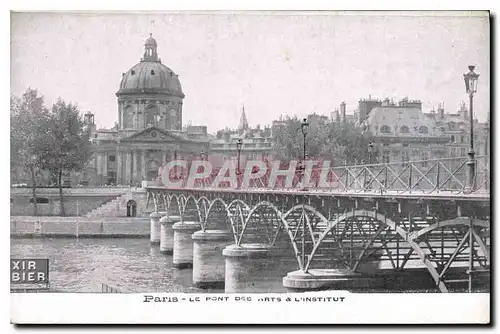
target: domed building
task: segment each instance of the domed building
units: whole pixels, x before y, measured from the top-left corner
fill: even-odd
[[[175,159],[184,159],[188,160],[192,157],[198,157],[209,149],[209,143],[206,126],[190,126],[183,128],[182,119],[182,107],[184,96],[178,75],[171,69],[163,64],[158,55],[156,40],[151,35],[144,43],[144,53],[140,61],[123,74],[116,96],[118,104],[118,121],[112,129],[95,129],[94,115],[90,113],[85,114],[86,123],[91,127],[95,153],[86,171],[79,178],[89,185],[103,185],[107,184],[134,185],[140,184],[144,180],[153,180],[157,178],[159,167],[165,162]]]

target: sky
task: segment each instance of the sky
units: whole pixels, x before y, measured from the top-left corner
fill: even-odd
[[[11,94],[19,95],[29,87],[38,89],[49,105],[59,97],[78,104],[82,112],[94,112],[98,127],[111,127],[118,118],[116,93],[123,73],[140,61],[144,50],[144,42],[151,31],[158,44],[158,52],[163,63],[179,75],[185,97],[183,103],[183,124],[206,125],[211,133],[225,127],[236,128],[238,124],[243,104],[250,126],[269,124],[281,115],[296,115],[300,117],[313,113],[328,115],[345,100],[348,111],[356,109],[358,100],[369,96],[382,99],[388,96],[396,101],[405,97],[422,100],[424,113],[444,102],[446,112],[456,112],[461,101],[468,101],[463,79],[469,65],[476,65],[476,72],[480,74],[478,88],[474,101],[474,113],[480,121],[486,120],[490,105],[490,32],[488,16],[464,12],[433,13],[335,12],[261,12],[105,13],[53,13],[41,12],[37,13],[13,13],[11,17]]]

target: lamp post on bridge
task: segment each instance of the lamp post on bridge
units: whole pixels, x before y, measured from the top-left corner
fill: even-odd
[[[470,64],[468,73],[463,75],[466,88],[466,92],[469,96],[469,110],[470,132],[470,148],[468,154],[468,180],[466,190],[470,192],[475,189],[475,163],[474,140],[474,129],[473,106],[473,101],[474,93],[477,92],[477,85],[479,76],[480,75],[474,72],[475,66],[471,65]]]
[[[370,141],[368,145],[369,161],[370,166],[372,164],[373,156],[372,157],[373,153],[373,146],[374,146],[372,142]]]
[[[237,152],[237,175],[241,174],[240,173],[240,159],[243,142],[244,141],[240,138],[239,137],[236,144]]]
[[[308,131],[309,125],[308,121],[307,123],[307,118],[304,118],[301,123],[301,130],[303,134],[303,164],[305,163],[306,157],[306,139]],[[305,164],[304,167],[305,169]]]

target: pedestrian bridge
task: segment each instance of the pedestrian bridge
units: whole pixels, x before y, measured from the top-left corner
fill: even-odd
[[[355,281],[385,273],[425,272],[440,292],[470,290],[489,280],[490,260],[490,157],[476,157],[472,163],[466,158],[427,160],[398,163],[332,167],[314,170],[307,175],[307,170],[298,170],[291,183],[279,178],[269,187],[268,174],[244,184],[240,176],[236,187],[230,188],[222,183],[213,187],[213,176],[198,180],[188,187],[186,181],[176,188],[168,188],[159,184],[147,186],[148,205],[163,214],[152,220],[152,239],[155,234],[153,220],[163,216],[162,232],[169,233],[166,221],[192,222],[195,226],[189,231],[224,231],[230,236],[225,245],[232,249],[225,251],[226,260],[238,252],[247,251],[252,254],[270,248],[284,250],[296,258],[298,270],[284,277],[284,285],[292,289],[318,289],[335,287],[338,282],[348,280]],[[226,292],[229,276],[226,271]],[[320,174],[328,181],[322,183]]]

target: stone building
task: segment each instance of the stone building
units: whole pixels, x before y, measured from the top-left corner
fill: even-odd
[[[423,160],[435,158],[442,158],[446,156],[446,146],[449,141],[449,137],[438,127],[434,121],[430,119],[423,113],[420,101],[411,101],[406,98],[398,102],[397,104],[387,98],[383,101],[373,99],[360,99],[358,107],[358,124],[373,135],[374,139],[374,147],[379,152],[380,162],[406,162],[410,161]]]
[[[94,155],[87,168],[81,176],[86,183],[96,185],[114,184],[129,185],[136,185],[145,180],[154,180],[158,175],[158,169],[164,162],[176,159],[189,159],[200,156],[201,152],[209,150],[209,142],[206,126],[189,126],[183,130],[182,121],[182,107],[184,96],[178,75],[168,67],[164,65],[158,55],[156,40],[151,35],[144,44],[144,54],[140,61],[123,74],[117,94],[118,121],[112,129],[95,130],[93,115],[87,114],[85,119],[89,126],[93,128],[92,139],[95,149]]]
[[[238,129],[225,129],[218,131],[216,138],[211,141],[210,146],[210,162],[215,166],[221,166],[225,160],[236,160],[238,155],[237,146],[238,139],[242,139],[242,145],[240,158],[240,162],[243,166],[246,160],[257,160],[270,159],[272,149],[271,128],[267,127],[261,129],[259,125],[255,128],[251,128],[248,123],[244,107],[243,106]]]
[[[439,129],[450,139],[446,146],[446,154],[448,158],[461,157],[466,157],[470,149],[470,119],[469,111],[464,102],[461,102],[459,110],[454,113],[445,113],[444,104],[439,104],[437,112],[433,110],[425,115],[434,122]],[[480,123],[476,118],[474,121],[474,149],[476,156],[480,156],[489,154],[489,113],[488,116],[488,121],[484,123]]]

